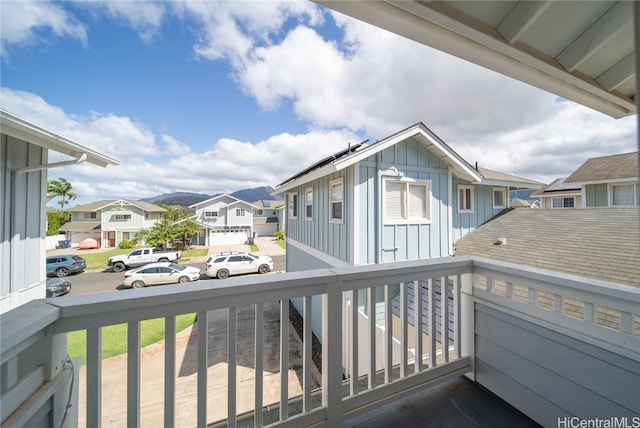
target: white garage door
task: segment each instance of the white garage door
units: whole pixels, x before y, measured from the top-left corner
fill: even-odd
[[[277,230],[277,224],[256,224],[258,225],[254,225],[254,232],[255,230],[257,236],[273,236],[273,235]]]
[[[248,237],[248,230],[237,230],[235,231],[211,231],[210,236],[209,245],[232,244],[243,244],[247,241]]]

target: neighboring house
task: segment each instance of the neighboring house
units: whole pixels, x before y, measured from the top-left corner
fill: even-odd
[[[227,194],[222,194],[190,206],[189,208],[195,209],[195,215],[190,218],[204,228],[204,234],[196,235],[194,244],[211,246],[222,244],[242,244],[247,242],[249,238],[253,237],[253,224],[254,212],[257,208],[256,206]]]
[[[251,203],[256,207],[253,214],[253,221],[254,233],[258,236],[271,236],[276,232],[284,228],[282,210],[281,208],[285,205],[283,200],[262,200]]]
[[[582,207],[633,206],[640,206],[639,152],[628,153],[594,158],[589,159],[565,180],[565,184],[572,184],[580,187],[582,198]]]
[[[540,204],[541,208],[573,208],[582,207],[582,195],[580,185],[572,183],[566,183],[566,178],[558,178],[548,185],[534,192],[531,196],[538,197],[540,198]]]
[[[447,256],[452,255],[453,243],[509,206],[509,191],[515,189],[538,189],[542,183],[486,169],[471,166],[422,123],[418,123],[371,145],[356,145],[318,162],[275,187],[274,193],[285,192],[286,198],[287,272],[350,265],[358,265]]]
[[[512,198],[510,202],[510,207],[513,208],[540,208],[542,203],[538,200],[526,200],[518,198]]]
[[[509,191],[515,189],[538,189],[542,183],[470,165],[421,122],[371,145],[357,144],[318,162],[275,187],[274,194],[284,192],[286,197],[286,268],[287,272],[451,256],[454,242],[488,220],[509,207]],[[312,323],[313,330],[319,338],[322,326],[316,314]],[[319,314],[320,300],[313,299],[314,313]],[[292,299],[293,304],[303,313],[300,300]],[[345,338],[351,333],[344,331]]]
[[[3,190],[0,194],[0,264],[0,315],[31,300],[45,298],[46,215],[47,169],[71,165],[85,161],[103,167],[110,165],[118,165],[118,161],[42,128],[0,108],[0,186]],[[50,152],[55,152],[72,158],[71,160],[52,163],[48,162]]]
[[[117,247],[121,241],[132,240],[138,231],[152,227],[155,223],[162,219],[165,211],[162,207],[142,201],[123,200],[103,200],[78,206],[68,209],[72,216],[71,221],[63,225],[59,230],[66,233],[67,240],[71,240],[72,245],[76,245],[86,238],[92,238],[97,240],[103,248]]]
[[[620,208],[589,208],[570,210],[541,209],[537,210],[513,210],[486,223],[464,237],[456,243],[455,256],[475,256],[589,278],[610,282],[640,287],[640,207],[622,207]]]

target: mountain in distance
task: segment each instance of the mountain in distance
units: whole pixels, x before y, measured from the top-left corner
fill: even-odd
[[[511,199],[516,198],[524,200],[540,200],[540,198],[538,197],[531,197],[531,194],[537,190],[535,189],[525,189],[521,190],[511,190],[510,193],[510,197]]]
[[[186,208],[190,206],[219,195],[221,194],[210,195],[188,192],[174,192],[140,200],[159,205],[179,205]],[[229,194],[232,196],[247,202],[253,202],[261,200],[278,200],[283,198],[276,198],[270,195],[274,188],[267,186],[255,188],[239,190]]]

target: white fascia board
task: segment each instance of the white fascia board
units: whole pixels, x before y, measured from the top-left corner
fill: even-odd
[[[336,163],[330,163],[322,167],[309,173],[295,179],[277,188],[270,194],[274,196],[280,193],[285,192],[294,188],[302,185],[314,180],[325,176],[340,170],[336,168]]]
[[[258,207],[252,204],[242,200],[238,200],[236,201],[231,203],[226,206],[225,208],[229,208],[235,205],[242,204],[251,207],[255,209],[258,209]]]
[[[353,153],[336,160],[303,176],[297,178],[275,189],[272,195],[283,192],[351,166],[402,141],[415,136],[425,148],[435,153],[444,162],[452,168],[456,176],[478,183],[482,182],[482,176],[462,158],[422,123],[418,123],[408,128]]]
[[[441,160],[452,168],[457,177],[466,179],[473,182],[481,182],[482,176],[478,172],[422,123],[418,123],[408,128],[367,147],[351,155],[334,162],[337,170],[341,170],[385,149],[391,147],[400,142],[412,137],[416,137],[421,144],[428,150],[434,152]]]
[[[204,205],[208,205],[212,202],[216,200],[224,197],[228,197],[237,201],[240,201],[240,199],[234,197],[228,194],[222,194],[216,196],[189,206],[189,208],[193,208],[198,209],[198,207],[200,207]]]
[[[611,179],[597,180],[585,181],[575,182],[571,182],[583,186],[585,185],[600,184],[621,184],[623,183],[632,184],[636,183],[640,181],[640,177],[629,177],[625,178]]]
[[[522,189],[539,189],[545,186],[543,183],[529,183],[513,181],[488,180],[487,180],[485,180],[478,184],[500,187],[507,187],[515,188],[511,190]]]
[[[66,155],[76,158],[86,154],[86,161],[99,166],[104,167],[108,165],[120,165],[118,160],[105,155],[38,126],[8,112],[0,108],[0,126],[2,133],[38,146]]]

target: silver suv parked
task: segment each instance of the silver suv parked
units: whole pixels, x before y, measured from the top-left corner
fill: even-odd
[[[270,272],[273,268],[273,261],[271,257],[265,256],[259,256],[244,252],[237,252],[224,252],[213,254],[208,258],[206,273],[209,277],[215,277],[219,279],[224,279],[231,275],[251,273],[259,273],[264,274]]]

